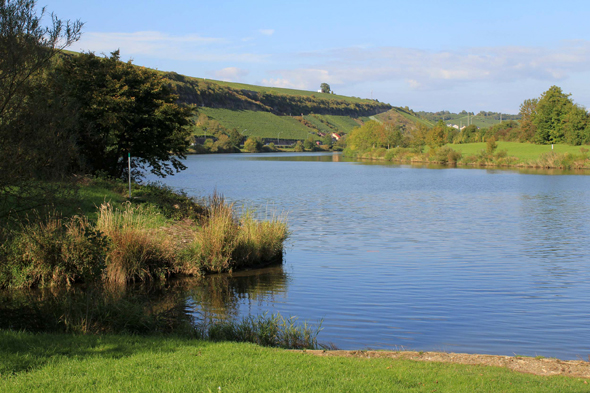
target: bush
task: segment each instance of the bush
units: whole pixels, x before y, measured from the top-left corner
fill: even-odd
[[[249,152],[256,153],[254,152],[259,152],[262,150],[263,144],[260,138],[254,137],[249,137],[244,144],[244,149]]]
[[[104,266],[105,258],[108,247],[107,239],[89,223],[86,218],[76,216],[70,219],[62,219],[54,213],[43,219],[38,219],[23,226],[19,232],[15,234],[12,240],[4,244],[3,251],[5,261],[0,268],[0,286],[17,288],[68,285],[82,281],[92,281],[99,276]]]

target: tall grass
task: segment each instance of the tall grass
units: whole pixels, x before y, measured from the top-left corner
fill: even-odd
[[[214,341],[222,341],[249,342],[264,346],[297,349],[314,349],[318,348],[317,336],[322,329],[321,322],[316,326],[309,325],[306,321],[302,325],[297,323],[297,318],[293,317],[289,318],[285,318],[279,313],[269,315],[267,313],[257,316],[249,316],[244,318],[239,322],[226,321],[218,322],[202,328],[202,337]]]
[[[226,203],[221,197],[214,196],[210,200],[208,208],[208,216],[194,232],[192,241],[184,251],[183,257],[185,262],[182,269],[188,273],[195,273],[200,272],[209,273],[230,272],[237,268],[242,268],[257,265],[264,265],[282,260],[283,248],[283,243],[288,235],[287,225],[285,219],[281,217],[274,217],[269,220],[260,222],[254,219],[252,212],[245,212],[240,218],[236,216],[234,205]]]
[[[97,228],[109,238],[112,244],[107,254],[106,267],[104,274],[107,282],[124,283],[132,281],[148,281],[154,279],[163,279],[174,271],[174,252],[171,239],[167,238],[157,227],[163,220],[159,213],[152,208],[143,206],[134,206],[129,203],[122,209],[116,209],[106,202],[100,206],[97,224]]]

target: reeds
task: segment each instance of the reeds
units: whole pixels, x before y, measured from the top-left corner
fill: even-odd
[[[208,214],[199,227],[195,229],[192,241],[185,250],[184,255],[185,264],[182,269],[188,273],[199,271],[205,273],[215,273],[231,271],[235,269],[259,265],[265,265],[282,260],[283,244],[288,235],[285,217],[273,217],[269,220],[257,221],[251,211],[245,211],[238,219],[236,215],[234,205],[226,203],[222,197],[214,196],[209,200]]]
[[[317,336],[322,329],[321,322],[316,326],[309,325],[306,321],[302,324],[298,324],[296,317],[285,318],[279,313],[269,315],[266,313],[262,315],[245,317],[240,322],[226,321],[217,322],[208,326],[202,327],[202,332],[203,338],[215,341],[224,341],[249,342],[264,346],[294,349],[314,349],[318,348]]]
[[[175,256],[171,241],[164,236],[163,232],[158,230],[157,225],[160,221],[159,213],[152,208],[141,206],[134,206],[128,203],[122,210],[114,209],[109,203],[100,205],[97,223],[97,228],[109,238],[111,243],[107,256],[106,268],[104,272],[105,279],[110,282],[123,283],[134,281],[148,281],[154,279],[163,279],[173,272]]]

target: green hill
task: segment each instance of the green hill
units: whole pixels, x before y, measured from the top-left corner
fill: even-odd
[[[181,102],[197,106],[199,114],[205,114],[210,120],[214,120],[226,129],[237,129],[242,135],[297,140],[305,139],[311,134],[317,138],[324,134],[337,133],[342,134],[350,132],[353,128],[362,124],[372,116],[381,114],[392,109],[391,105],[372,100],[317,92],[233,83],[184,76],[173,72],[163,73],[176,91]],[[206,127],[194,130],[196,135],[204,136],[208,133]]]

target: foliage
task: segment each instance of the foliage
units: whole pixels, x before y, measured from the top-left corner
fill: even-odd
[[[331,91],[330,85],[326,83],[322,83],[320,86],[320,89],[322,93],[330,93]]]
[[[297,141],[294,147],[294,151],[297,152],[304,152],[305,150],[302,142],[301,141]]]
[[[104,267],[106,254],[109,245],[105,236],[84,218],[76,216],[70,219],[62,219],[54,213],[47,217],[34,219],[23,225],[12,240],[4,243],[4,252],[6,260],[0,264],[0,288],[9,286],[15,288],[41,286],[55,286],[70,285],[76,282],[90,282],[99,277]]]
[[[119,52],[115,51],[108,57],[100,57],[90,53],[66,56],[56,69],[54,77],[57,90],[61,88],[66,96],[77,106],[75,129],[82,168],[92,173],[103,172],[120,179],[127,173],[127,154],[130,153],[133,158],[131,162],[132,175],[137,178],[148,168],[152,174],[163,177],[185,168],[181,161],[189,145],[189,122],[193,109],[176,104],[176,97],[164,80],[157,72],[120,61]]]
[[[237,218],[232,204],[226,204],[222,198],[215,196],[210,199],[208,217],[192,234],[193,238],[183,252],[182,257],[185,262],[181,267],[182,271],[194,274],[227,272],[239,268],[257,265],[265,265],[282,260],[283,243],[288,234],[287,227],[284,219],[277,217],[261,222],[256,221],[251,212],[246,212]]]
[[[43,27],[42,20],[46,13],[44,8],[39,12],[35,9],[36,0],[2,0],[0,6],[0,215],[3,221],[9,213],[49,205],[59,199],[64,192],[72,158],[75,154],[72,137],[62,130],[69,120],[64,114],[65,110],[61,102],[49,102],[44,98],[50,90],[46,74],[56,54],[79,39],[82,23],[59,20],[53,13],[49,27]]]
[[[262,150],[263,144],[261,139],[257,137],[249,137],[244,144],[244,148],[247,152],[256,153],[254,152],[259,152]]]
[[[486,143],[486,149],[488,154],[493,154],[494,152],[497,148],[496,138],[493,136],[489,138],[488,139]]]
[[[429,130],[426,136],[426,144],[433,149],[442,146],[447,143],[447,136],[449,131],[447,127],[441,119],[437,124]]]

